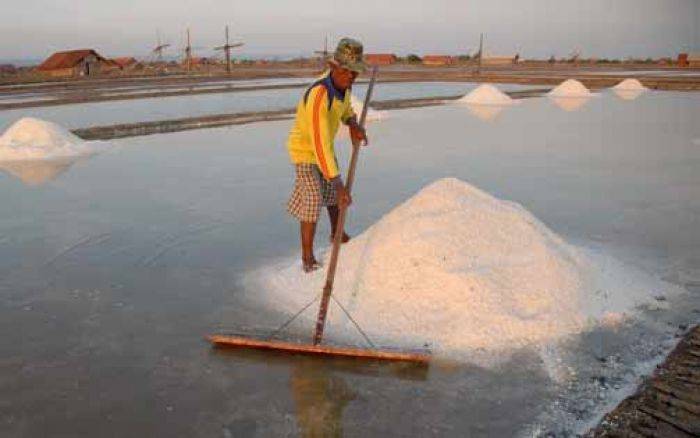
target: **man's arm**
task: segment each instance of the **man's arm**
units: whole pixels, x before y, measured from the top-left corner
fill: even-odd
[[[307,114],[311,115],[310,125],[311,140],[314,147],[314,153],[318,164],[325,179],[330,181],[339,176],[339,171],[332,147],[333,140],[330,134],[328,119],[329,115],[327,90],[322,86],[317,86],[311,92],[307,101]]]
[[[338,202],[340,207],[346,207],[350,205],[352,200],[343,183],[331,145],[333,140],[328,127],[328,117],[329,117],[327,92],[324,87],[318,86],[313,89],[309,96],[307,103],[307,113],[311,115],[311,129],[310,129],[315,156],[324,178],[332,183],[336,191]]]

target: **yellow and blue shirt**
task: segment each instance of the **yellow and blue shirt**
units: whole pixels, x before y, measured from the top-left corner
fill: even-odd
[[[340,175],[334,148],[334,139],[341,123],[347,123],[349,119],[355,116],[351,104],[351,93],[349,89],[342,92],[336,89],[329,73],[312,84],[307,90],[297,106],[296,119],[288,138],[287,147],[292,163],[306,163],[318,165],[325,179],[330,180]]]

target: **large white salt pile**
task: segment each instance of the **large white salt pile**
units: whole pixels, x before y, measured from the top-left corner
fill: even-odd
[[[627,78],[622,81],[613,87],[614,89],[619,90],[647,90],[647,88],[638,80],[634,78]]]
[[[552,342],[582,330],[592,321],[609,320],[611,314],[628,312],[663,289],[642,284],[638,274],[623,276],[613,262],[606,262],[602,268],[592,264],[575,248],[566,243],[518,204],[500,200],[460,180],[448,178],[437,181],[423,189],[343,247],[334,288],[334,297],[348,310],[363,329],[379,344],[400,347],[419,347],[427,342],[437,355],[473,360],[477,352],[512,350],[524,346]],[[250,297],[287,314],[294,314],[321,292],[325,274],[322,270],[310,275],[302,273],[296,255],[291,259],[249,274],[244,280],[246,289],[253,291]],[[327,339],[344,342],[362,342],[347,317],[332,302],[326,332]],[[315,317],[315,306],[295,322],[299,330],[310,331]]]
[[[68,158],[94,153],[98,147],[105,146],[100,142],[86,142],[62,127],[54,123],[29,117],[19,120],[7,129],[0,138],[0,161],[33,160],[39,159],[46,160]]]
[[[552,90],[548,94],[549,96],[556,97],[590,97],[591,93],[582,83],[577,80],[573,79],[567,79]]]
[[[386,111],[378,111],[368,107],[368,110],[366,118],[366,122],[370,122],[382,120],[387,117]],[[359,121],[359,119],[361,114],[364,106],[364,102],[359,99],[354,95],[351,95],[351,103],[353,110],[356,114]]]
[[[502,106],[514,104],[514,100],[511,97],[504,93],[494,86],[490,84],[483,84],[454,102],[460,104],[483,105],[493,105]]]

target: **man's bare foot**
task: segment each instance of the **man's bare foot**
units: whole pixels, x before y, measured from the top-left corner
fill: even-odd
[[[311,258],[307,259],[302,259],[303,270],[305,273],[309,273],[314,271],[320,268],[321,264],[312,256]]]
[[[351,238],[348,234],[344,232],[341,241],[341,243],[347,243]],[[330,239],[331,244],[334,240],[334,235],[331,235],[330,238]]]

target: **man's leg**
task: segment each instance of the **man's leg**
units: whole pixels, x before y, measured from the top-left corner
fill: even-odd
[[[339,213],[339,209],[337,205],[328,205],[327,208],[329,216],[331,231],[331,241],[333,241],[336,231]],[[343,231],[342,243],[346,243],[350,240],[350,236]]]
[[[320,265],[315,258],[313,248],[316,226],[322,203],[322,197],[319,185],[317,172],[319,172],[314,165],[301,163],[295,165],[296,176],[294,189],[287,206],[288,212],[298,220],[300,224],[300,235],[302,254],[302,265],[305,272],[310,272],[318,268]]]
[[[320,265],[315,258],[313,248],[316,226],[315,222],[302,222],[300,224],[301,235],[302,253],[302,264],[305,272],[310,272],[318,269]]]

